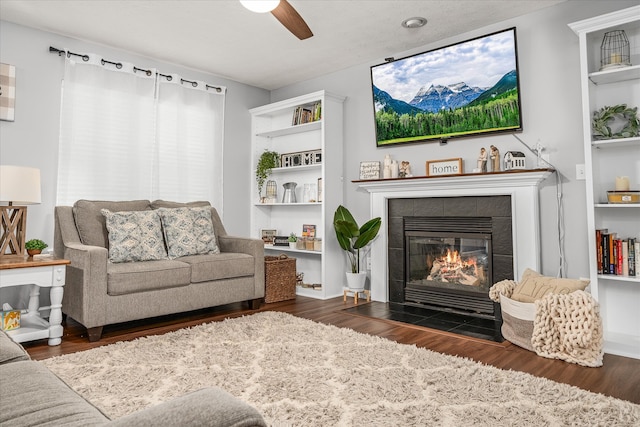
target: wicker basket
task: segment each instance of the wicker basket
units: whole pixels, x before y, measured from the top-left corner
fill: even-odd
[[[269,303],[287,300],[295,299],[296,295],[296,258],[290,258],[284,253],[279,256],[265,256],[265,303]]]

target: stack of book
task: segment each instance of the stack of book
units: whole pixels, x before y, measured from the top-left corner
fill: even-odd
[[[313,122],[317,121],[321,119],[321,104],[322,103],[318,102],[312,105],[298,106],[294,110],[292,121],[293,126],[301,124]]]
[[[617,233],[609,233],[608,229],[597,229],[596,234],[597,258],[597,266],[598,274],[612,275],[631,276],[640,277],[640,239],[630,238],[618,238]]]

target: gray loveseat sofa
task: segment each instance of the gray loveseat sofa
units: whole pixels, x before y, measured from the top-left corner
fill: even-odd
[[[4,332],[0,330],[0,425],[17,427],[46,425],[57,426],[78,426],[82,427],[107,425],[122,426],[190,426],[249,427],[266,425],[260,413],[254,408],[219,388],[206,388],[112,421],[98,409],[79,395],[39,362],[30,360],[29,356],[20,345],[13,342]]]
[[[215,209],[206,202],[181,203],[143,200],[119,202],[80,200],[72,206],[56,206],[55,211],[55,227],[54,250],[56,257],[68,259],[71,263],[67,268],[62,311],[86,327],[90,341],[99,340],[105,325],[247,301],[251,309],[258,309],[265,292],[264,261],[264,246],[262,240],[228,235]],[[171,258],[130,262],[112,262],[106,221],[102,209],[123,214],[130,212],[188,208],[204,208],[209,209],[219,253],[206,253]]]

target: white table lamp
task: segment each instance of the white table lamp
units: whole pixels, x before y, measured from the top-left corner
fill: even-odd
[[[18,166],[0,165],[0,216],[0,258],[23,258],[25,253],[27,210],[27,205],[41,203],[41,189],[40,170],[35,168]]]

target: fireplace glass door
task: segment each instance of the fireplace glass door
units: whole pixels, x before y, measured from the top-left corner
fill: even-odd
[[[446,292],[447,290],[476,293],[486,295],[492,283],[492,262],[491,235],[478,233],[462,233],[406,231],[405,237],[406,247],[406,287],[419,287],[439,288]]]

